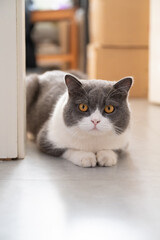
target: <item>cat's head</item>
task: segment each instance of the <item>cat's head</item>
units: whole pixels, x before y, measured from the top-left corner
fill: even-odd
[[[130,117],[130,112],[128,106],[127,98],[129,90],[132,85],[133,81],[132,77],[128,77],[124,78],[117,82],[106,81],[102,80],[79,80],[72,75],[67,74],[65,77],[65,82],[68,89],[68,100],[65,106],[64,111],[64,120],[65,124],[69,127],[75,126],[77,128],[81,131],[93,135],[100,135],[109,133],[114,131],[116,135],[124,132],[129,125]]]

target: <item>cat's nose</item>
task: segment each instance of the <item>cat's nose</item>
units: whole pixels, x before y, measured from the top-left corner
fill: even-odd
[[[95,119],[90,121],[96,126],[100,121],[101,120],[97,120]]]

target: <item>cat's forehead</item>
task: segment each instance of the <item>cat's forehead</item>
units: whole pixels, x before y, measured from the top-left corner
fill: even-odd
[[[82,79],[83,89],[84,89],[87,96],[90,100],[98,102],[102,101],[103,99],[108,97],[110,92],[112,92],[113,88],[114,82],[105,81],[101,80],[89,80],[83,81]]]

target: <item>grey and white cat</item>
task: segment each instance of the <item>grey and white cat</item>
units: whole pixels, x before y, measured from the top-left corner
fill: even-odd
[[[127,77],[117,82],[100,80],[81,80],[71,74],[60,71],[52,71],[39,75],[32,75],[27,78],[27,131],[35,137],[37,144],[40,150],[55,157],[62,157],[70,161],[79,166],[86,167],[95,167],[97,164],[101,166],[111,166],[116,164],[118,156],[115,150],[123,150],[127,145],[129,140],[130,126],[130,112],[127,99],[129,90],[133,82],[132,77]]]

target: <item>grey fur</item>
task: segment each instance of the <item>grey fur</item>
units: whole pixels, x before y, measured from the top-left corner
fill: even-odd
[[[98,107],[103,116],[109,118],[113,124],[117,133],[117,134],[121,134],[127,127],[129,123],[130,115],[126,100],[129,89],[132,83],[132,78],[127,78],[118,82],[114,84],[110,82],[105,85],[103,80],[98,82],[93,80],[87,81],[83,80],[79,81],[75,77],[63,72],[59,71],[52,71],[54,72],[49,72],[43,75],[32,75],[27,78],[27,130],[35,136],[38,146],[42,151],[55,156],[60,156],[64,153],[66,149],[57,148],[54,144],[49,142],[47,138],[47,126],[49,117],[52,112],[54,115],[54,107],[57,101],[62,94],[64,94],[68,87],[69,96],[69,100],[64,109],[64,118],[65,124],[69,127],[75,125],[81,119],[86,116],[88,116]],[[115,106],[115,111],[110,114],[105,114],[104,109],[105,105],[108,105],[111,104]],[[88,112],[81,112],[77,106],[81,103],[86,103],[89,107]],[[65,86],[64,78],[65,78],[66,84]],[[76,75],[80,76],[79,73]]]
[[[34,102],[35,102],[37,97],[38,97],[39,90],[39,86],[38,75],[37,74],[33,74],[26,78],[27,84],[26,82],[27,86],[26,85],[27,89],[27,112],[29,111],[33,103]]]
[[[60,157],[66,150],[67,149],[58,148],[52,143],[48,141],[47,137],[46,139],[48,128],[47,129],[48,120],[41,129],[38,134],[37,139],[37,145],[41,151],[48,154],[56,157]]]
[[[40,80],[39,76],[32,76],[32,75],[27,78],[27,130],[36,136],[43,125],[48,119],[50,115],[50,114],[54,107],[56,102],[60,95],[61,95],[65,92],[66,88],[64,83],[56,81],[54,81],[54,76],[50,79],[45,79],[48,81],[40,81]]]
[[[27,130],[36,136],[43,125],[48,119],[60,95],[62,95],[66,90],[66,86],[63,80],[66,73],[61,71],[51,71],[53,72],[48,72],[48,76],[44,76],[44,81],[40,81],[40,76],[35,74],[28,76],[26,80],[27,90]],[[81,76],[80,72],[74,71],[74,74],[80,76],[84,77],[83,73]]]

